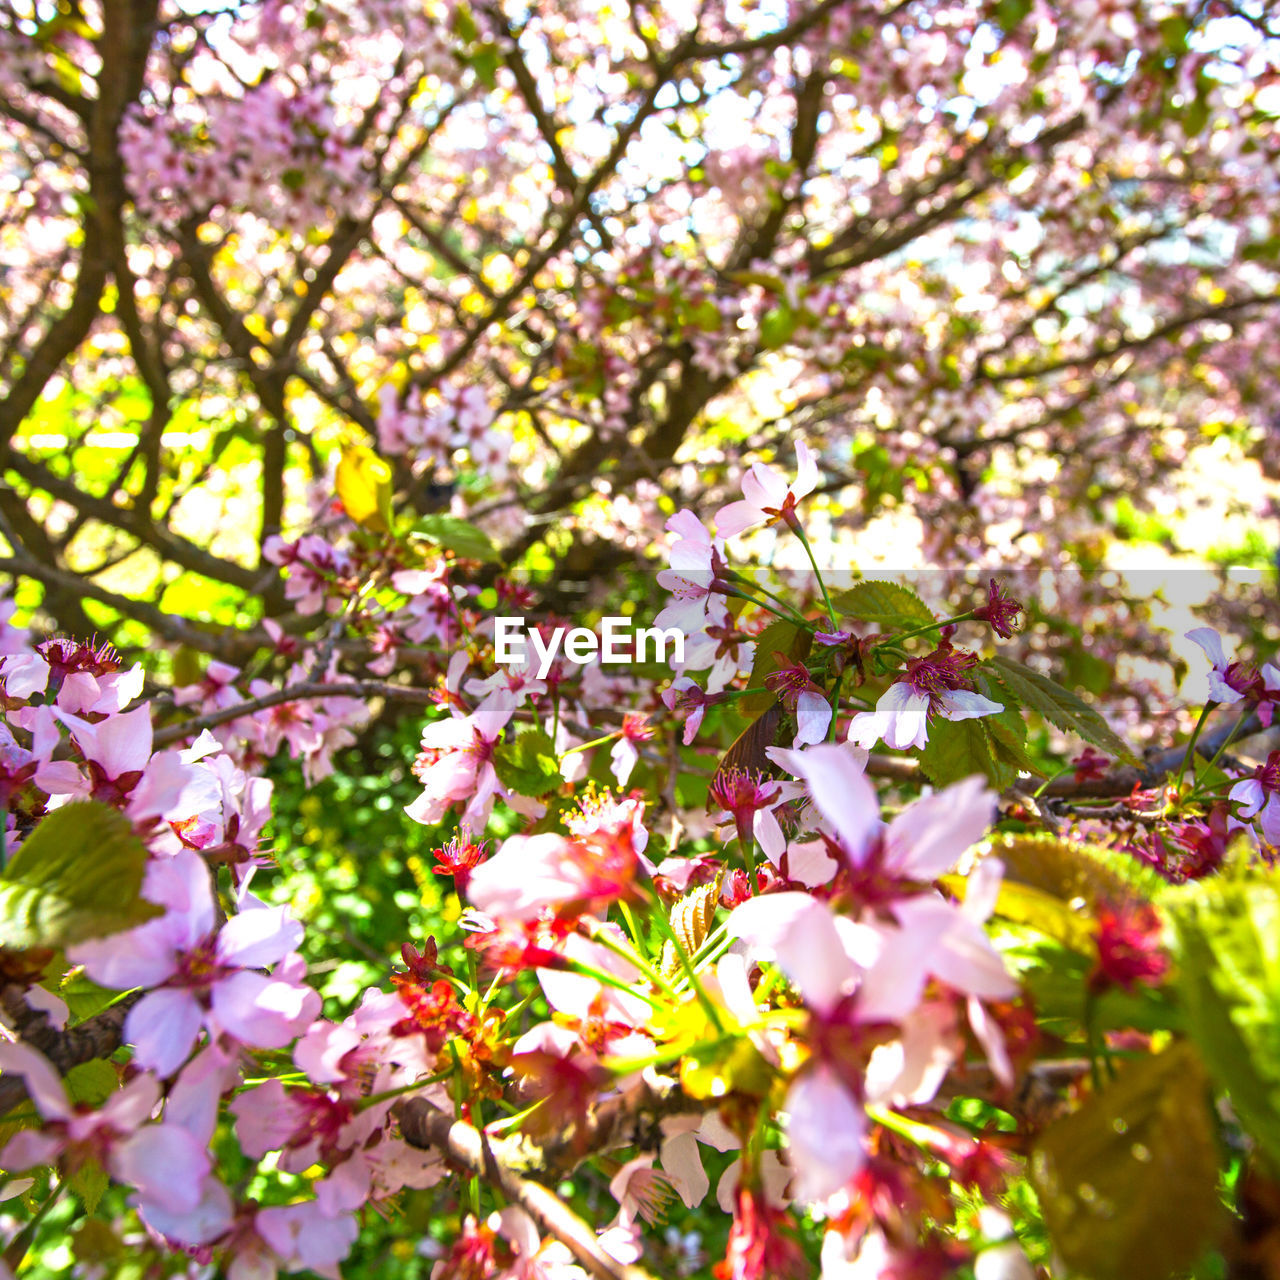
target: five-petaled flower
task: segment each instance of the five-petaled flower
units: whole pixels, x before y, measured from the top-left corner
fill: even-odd
[[[851,722],[848,739],[868,750],[880,739],[893,749],[923,748],[928,740],[928,721],[935,716],[954,721],[999,714],[1004,707],[974,690],[972,680],[964,673],[978,661],[974,654],[956,648],[944,637],[935,650],[924,657],[908,659],[905,670],[879,699],[874,711],[857,713]]]
[[[794,530],[800,528],[795,505],[816,487],[818,479],[816,460],[808,445],[798,440],[796,447],[798,468],[796,480],[789,484],[784,475],[760,462],[755,463],[742,479],[743,500],[729,504],[719,509],[715,518],[717,534],[721,537],[731,537],[761,523],[784,523]]]

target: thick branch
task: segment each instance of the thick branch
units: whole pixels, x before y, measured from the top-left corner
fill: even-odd
[[[651,1280],[649,1273],[640,1267],[619,1262],[603,1251],[593,1229],[579,1218],[553,1191],[540,1183],[522,1177],[503,1159],[511,1145],[510,1141],[493,1140],[466,1123],[441,1112],[420,1098],[403,1105],[399,1114],[402,1135],[413,1147],[440,1149],[450,1161],[472,1175],[481,1177],[511,1201],[523,1208],[541,1229],[561,1241],[589,1273],[601,1280]]]

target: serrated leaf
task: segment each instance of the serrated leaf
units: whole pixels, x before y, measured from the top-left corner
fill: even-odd
[[[1275,1170],[1280,1170],[1280,887],[1272,879],[1240,880],[1219,878],[1192,883],[1167,896],[1165,904],[1174,928],[1178,964],[1176,984],[1183,1003],[1187,1028],[1216,1082],[1229,1093],[1234,1111],[1247,1131],[1256,1139]]]
[[[86,1214],[94,1214],[109,1183],[109,1176],[96,1158],[88,1157],[67,1180],[69,1186],[81,1200]]]
[[[989,751],[1007,781],[999,783],[1001,787],[1010,785],[1022,771],[1043,778],[1044,772],[1028,755],[1025,748],[1027,729],[1025,718],[1015,706],[1005,703],[1003,711],[980,719],[987,734]],[[1002,701],[994,681],[980,678],[978,682],[981,693],[997,702]]]
[[[1111,1085],[1041,1134],[1031,1157],[1030,1172],[1055,1250],[1072,1271],[1095,1280],[1165,1280],[1192,1265],[1211,1240],[1222,1212],[1217,1193],[1219,1155],[1204,1069],[1194,1049],[1183,1041],[1162,1053],[1130,1062]]]
[[[47,816],[26,840],[0,876],[0,933],[8,947],[60,947],[126,930],[160,914],[161,909],[139,897],[149,854],[124,815],[100,801],[89,800],[70,803]]]
[[[990,850],[1004,863],[1006,879],[1019,882],[1068,903],[1079,900],[1093,912],[1103,900],[1118,901],[1131,896],[1148,879],[1134,860],[1133,873],[1129,878],[1119,872],[1120,857],[1111,851],[1080,842],[1066,841],[1050,835],[1003,834],[990,838]]]
[[[529,730],[522,733],[512,742],[499,745],[493,753],[492,762],[499,779],[504,785],[521,795],[538,798],[558,788],[563,780],[553,741],[546,733],[539,730]]]
[[[423,516],[413,524],[411,533],[464,559],[492,563],[501,563],[503,559],[487,534],[477,526],[459,517],[441,513]]]
[[[363,446],[349,446],[342,449],[335,475],[335,489],[346,513],[354,522],[374,532],[387,532],[391,521],[391,468],[373,450]]]
[[[1131,750],[1108,726],[1102,716],[1073,693],[1051,679],[1012,659],[998,655],[988,661],[987,668],[1015,704],[1032,709],[1062,730],[1074,734],[1115,757],[1135,764],[1136,759]]]
[[[937,719],[930,723],[928,740],[919,758],[921,769],[935,786],[942,787],[976,774],[991,777],[997,768],[990,751],[986,734],[979,720],[950,721]]]
[[[915,592],[903,585],[881,580],[868,580],[856,583],[853,587],[832,596],[832,605],[840,616],[852,618],[883,627],[909,630],[935,621],[934,614]]]

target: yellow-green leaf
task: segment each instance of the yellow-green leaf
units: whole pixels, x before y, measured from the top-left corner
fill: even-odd
[[[364,446],[346,446],[342,450],[335,478],[336,491],[348,516],[356,523],[374,532],[385,532],[390,528],[391,512],[391,468],[374,451]]]
[[[139,896],[149,855],[125,816],[102,802],[88,800],[70,803],[47,816],[26,840],[0,876],[0,935],[11,948],[64,947],[77,942],[126,930],[160,914],[160,909]]]
[[[1032,1153],[1030,1172],[1055,1249],[1072,1272],[1096,1280],[1166,1280],[1190,1267],[1211,1241],[1222,1213],[1217,1192],[1219,1155],[1206,1075],[1194,1049],[1184,1041],[1162,1053],[1132,1061],[1103,1092],[1090,1097],[1079,1110],[1048,1127]]]

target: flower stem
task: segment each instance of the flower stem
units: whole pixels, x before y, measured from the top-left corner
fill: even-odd
[[[833,632],[839,630],[839,620],[833,606],[825,583],[807,536],[800,525],[796,523],[792,527],[801,541],[817,578],[831,624]]]
[[[1208,701],[1203,709],[1193,730],[1175,780],[1175,789],[1180,789],[1183,778],[1192,759],[1197,741],[1211,711],[1217,704],[1213,701]]]

